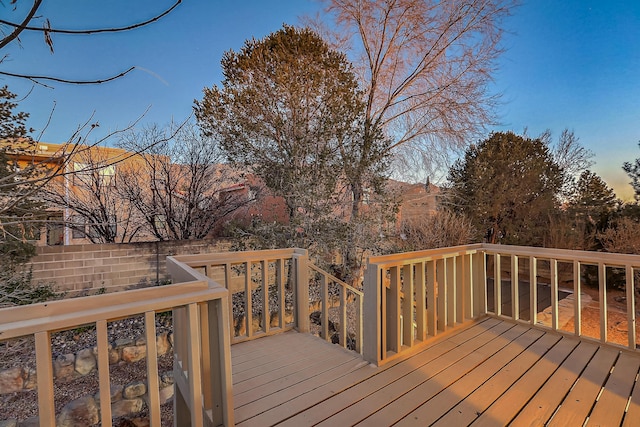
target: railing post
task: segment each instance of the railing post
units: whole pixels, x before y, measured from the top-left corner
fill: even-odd
[[[483,251],[479,251],[473,254],[472,266],[473,270],[473,280],[475,289],[474,292],[474,299],[473,303],[474,311],[474,316],[483,315],[487,313],[487,285],[486,262],[486,253]]]
[[[310,332],[309,321],[309,287],[308,264],[308,250],[296,250],[294,257],[296,264],[296,328],[299,332],[306,333]]]
[[[223,425],[227,426],[234,425],[232,380],[231,375],[232,370],[231,357],[231,338],[229,332],[230,326],[228,322],[229,316],[227,312],[229,305],[226,297],[219,300],[207,301],[206,308],[208,322],[207,329],[202,332],[207,334],[208,350],[209,354],[208,363],[208,370],[211,376],[207,393],[210,394],[212,404],[210,408],[205,408],[211,410],[214,425]]]
[[[363,315],[364,319],[363,355],[364,359],[371,363],[378,365],[382,358],[382,346],[387,344],[382,344],[382,297],[381,299],[382,286],[378,265],[367,262],[364,278],[364,311]]]

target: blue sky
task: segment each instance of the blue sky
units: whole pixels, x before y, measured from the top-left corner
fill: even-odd
[[[186,0],[173,13],[151,26],[126,33],[75,37],[53,34],[55,54],[51,55],[40,34],[23,34],[20,46],[14,44],[2,52],[8,56],[0,68],[7,71],[39,73],[68,78],[91,79],[116,74],[133,65],[141,68],[124,78],[105,85],[82,87],[56,84],[53,90],[14,79],[0,77],[0,84],[24,97],[32,89],[19,108],[31,113],[30,126],[43,131],[55,102],[55,112],[41,140],[59,143],[67,139],[79,125],[91,117],[101,125],[91,137],[96,138],[116,129],[127,126],[147,111],[141,122],[167,123],[173,119],[182,120],[190,114],[194,98],[201,98],[203,88],[220,82],[220,58],[227,49],[238,49],[247,38],[265,36],[285,23],[297,24],[299,16],[320,11],[320,4],[312,0],[235,0],[198,1]],[[640,156],[640,1],[630,0],[525,0],[505,24],[509,31],[504,40],[506,51],[501,58],[493,89],[504,96],[497,112],[501,124],[488,129],[521,132],[528,127],[528,134],[535,136],[549,128],[557,137],[564,128],[572,129],[584,145],[595,153],[594,171],[601,175],[620,197],[630,198],[632,191],[621,165]],[[172,5],[171,0],[109,1],[56,0],[45,3],[41,12],[55,27],[70,28],[127,24],[150,17]]]

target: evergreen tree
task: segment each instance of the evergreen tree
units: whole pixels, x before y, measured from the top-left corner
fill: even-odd
[[[538,139],[532,139],[509,132],[499,132],[493,134],[487,139],[471,146],[466,150],[465,155],[452,166],[449,173],[451,209],[468,216],[476,229],[483,233],[486,240],[491,243],[504,243],[540,246],[545,244],[544,238],[549,222],[549,215],[558,207],[558,197],[563,181],[563,171],[554,161],[548,145]]]

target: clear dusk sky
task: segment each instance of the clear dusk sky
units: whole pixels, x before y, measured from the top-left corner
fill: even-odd
[[[2,71],[43,74],[72,79],[96,79],[116,74],[134,65],[141,68],[118,81],[96,86],[76,86],[56,84],[50,89],[12,78],[0,77],[0,83],[24,98],[19,108],[32,114],[28,124],[39,132],[45,130],[40,140],[55,143],[65,142],[78,126],[91,118],[100,125],[89,139],[94,139],[130,124],[146,112],[140,123],[180,121],[190,115],[194,99],[201,99],[203,87],[221,82],[220,60],[224,50],[241,48],[245,38],[260,38],[280,28],[283,23],[298,24],[298,17],[320,11],[321,5],[313,0],[185,0],[174,12],[153,25],[125,33],[85,36],[53,35],[55,54],[51,55],[40,34],[22,34],[20,46],[14,43],[1,51],[9,57],[0,65]],[[488,130],[512,130],[520,134],[527,127],[529,136],[536,136],[548,128],[556,138],[564,128],[572,129],[584,145],[595,153],[593,170],[604,178],[621,198],[630,199],[633,193],[621,165],[640,156],[640,0],[524,0],[522,4],[506,22],[505,52],[500,61],[493,90],[502,93],[502,103],[497,112],[500,124]],[[112,0],[108,1],[48,0],[41,9],[41,15],[49,17],[52,27],[71,29],[125,25],[149,18],[171,6],[172,0]],[[6,1],[0,12],[7,19],[18,15],[9,12],[11,5]],[[55,104],[50,125],[45,125]]]

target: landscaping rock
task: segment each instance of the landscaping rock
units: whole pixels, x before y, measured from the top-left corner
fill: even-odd
[[[14,367],[7,370],[0,372],[0,394],[5,394],[20,391],[23,389],[24,384],[24,380],[23,376],[24,372],[22,367]]]
[[[159,356],[167,353],[171,347],[171,346],[169,342],[168,335],[165,331],[164,333],[158,334],[156,338],[157,353]]]
[[[120,348],[134,345],[134,340],[130,338],[120,338],[115,341],[116,348]]]
[[[111,402],[113,402],[122,399],[123,386],[113,385],[113,383],[110,387],[110,398]],[[94,396],[95,401],[98,406],[100,405],[100,394],[98,391]]]
[[[160,388],[164,387],[168,385],[173,385],[174,383],[173,371],[169,371],[167,372],[166,372],[160,376]]]
[[[150,425],[150,423],[148,418],[134,418],[130,420],[133,426],[136,427],[149,427]]]
[[[124,362],[131,363],[144,359],[146,356],[146,345],[139,346],[134,346],[124,347],[122,350],[122,359]]]
[[[110,343],[108,345],[108,354],[109,364],[112,365],[117,363],[120,359],[120,352],[114,346],[114,344]],[[92,349],[94,357],[98,360],[98,347],[96,346],[95,345]]]
[[[64,406],[57,420],[57,427],[65,427],[88,426],[94,425],[100,421],[99,416],[99,408],[92,396],[85,396],[71,402]]]
[[[25,390],[29,390],[36,389],[37,387],[37,372],[35,368],[27,367],[24,371],[24,376],[25,380],[23,386]]]
[[[75,369],[78,373],[82,375],[86,375],[95,369],[97,365],[97,362],[92,349],[90,348],[86,348],[78,352],[75,359]]]
[[[174,394],[174,385],[168,385],[168,386],[161,388],[159,392],[159,397],[160,403],[161,405],[169,401],[173,398]]]
[[[54,377],[59,380],[65,382],[69,381],[75,377],[75,354],[66,354],[64,355],[60,355],[54,360],[53,365],[53,369]]]
[[[143,399],[139,398],[133,399],[125,399],[113,402],[111,406],[112,410],[112,416],[115,417],[126,416],[131,414],[140,412],[143,409],[144,403]]]
[[[127,385],[124,387],[122,395],[124,399],[131,399],[142,396],[146,393],[147,389],[145,382],[136,382]]]

